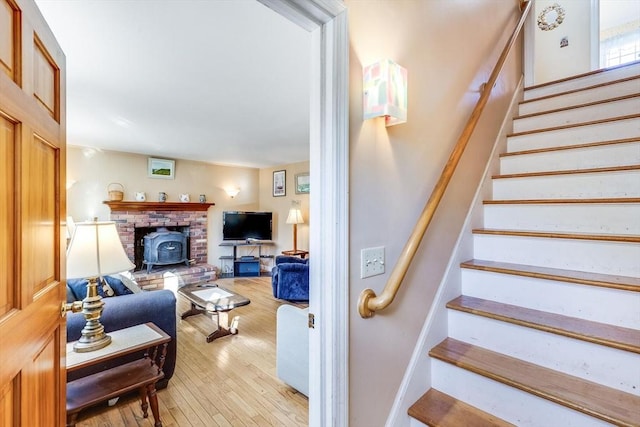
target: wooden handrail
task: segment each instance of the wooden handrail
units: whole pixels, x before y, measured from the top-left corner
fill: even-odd
[[[511,50],[518,37],[533,3],[533,0],[520,1],[521,16],[511,36],[507,42],[488,80],[484,86],[479,99],[450,156],[431,195],[426,204],[408,240],[403,249],[399,259],[392,272],[380,296],[376,296],[375,292],[370,289],[363,290],[359,297],[358,308],[359,314],[364,318],[372,317],[376,311],[383,309],[389,306],[396,296],[399,289],[427,229],[443,196],[482,113],[493,88]]]

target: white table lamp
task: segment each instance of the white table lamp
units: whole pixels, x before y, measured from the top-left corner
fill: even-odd
[[[67,250],[67,278],[84,278],[88,280],[86,297],[83,299],[81,309],[87,321],[81,333],[81,337],[74,346],[75,352],[87,352],[97,350],[106,346],[111,342],[111,337],[105,334],[103,325],[99,321],[104,303],[97,290],[97,282],[99,277],[132,269],[135,265],[128,258],[123,248],[114,222],[103,222],[92,221],[75,224],[75,229]]]
[[[288,224],[293,224],[293,250],[297,252],[297,224],[301,224],[304,223],[300,209],[294,207],[290,209],[286,222]]]

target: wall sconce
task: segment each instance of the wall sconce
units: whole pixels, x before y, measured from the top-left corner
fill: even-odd
[[[386,127],[407,122],[407,70],[389,59],[384,59],[363,68],[363,119],[365,120],[377,117],[385,117]]]
[[[234,198],[239,193],[240,189],[238,188],[229,188],[225,189],[226,194],[231,198]]]

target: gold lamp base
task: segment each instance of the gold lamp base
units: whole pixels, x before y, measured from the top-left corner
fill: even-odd
[[[97,291],[97,277],[88,278],[87,295],[83,300],[81,310],[87,322],[81,332],[81,337],[73,346],[75,352],[81,353],[94,351],[105,347],[111,343],[111,337],[105,334],[104,328],[99,320],[103,309],[104,303]]]

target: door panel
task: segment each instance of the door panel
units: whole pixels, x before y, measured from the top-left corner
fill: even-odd
[[[0,1],[0,70],[12,79],[16,80],[18,75],[17,70],[18,62],[17,57],[18,50],[15,46],[19,46],[19,33],[17,29],[19,17],[18,11],[16,5],[12,1],[6,0]]]
[[[30,267],[22,270],[23,278],[22,283],[29,284],[32,297],[58,278],[56,260],[60,258],[58,233],[60,220],[57,210],[57,201],[59,197],[58,186],[58,149],[52,146],[34,134],[29,143],[24,145],[23,156],[21,180],[24,188],[31,189],[22,196],[22,264]]]
[[[66,147],[64,101],[65,92],[64,77],[65,58],[33,0],[0,0],[0,396],[0,427],[30,426],[41,427],[65,425],[65,411],[66,373],[64,365],[65,355],[66,325],[60,314],[60,306],[64,299],[65,256],[64,225],[66,198],[64,185],[65,179]],[[4,27],[9,21],[11,29]]]
[[[14,147],[16,143],[14,124],[4,117],[0,116],[0,236],[4,236],[0,240],[0,282],[7,286],[0,286],[0,318],[14,307],[15,284],[14,275],[14,261],[13,257],[15,240],[13,227],[14,195]]]

